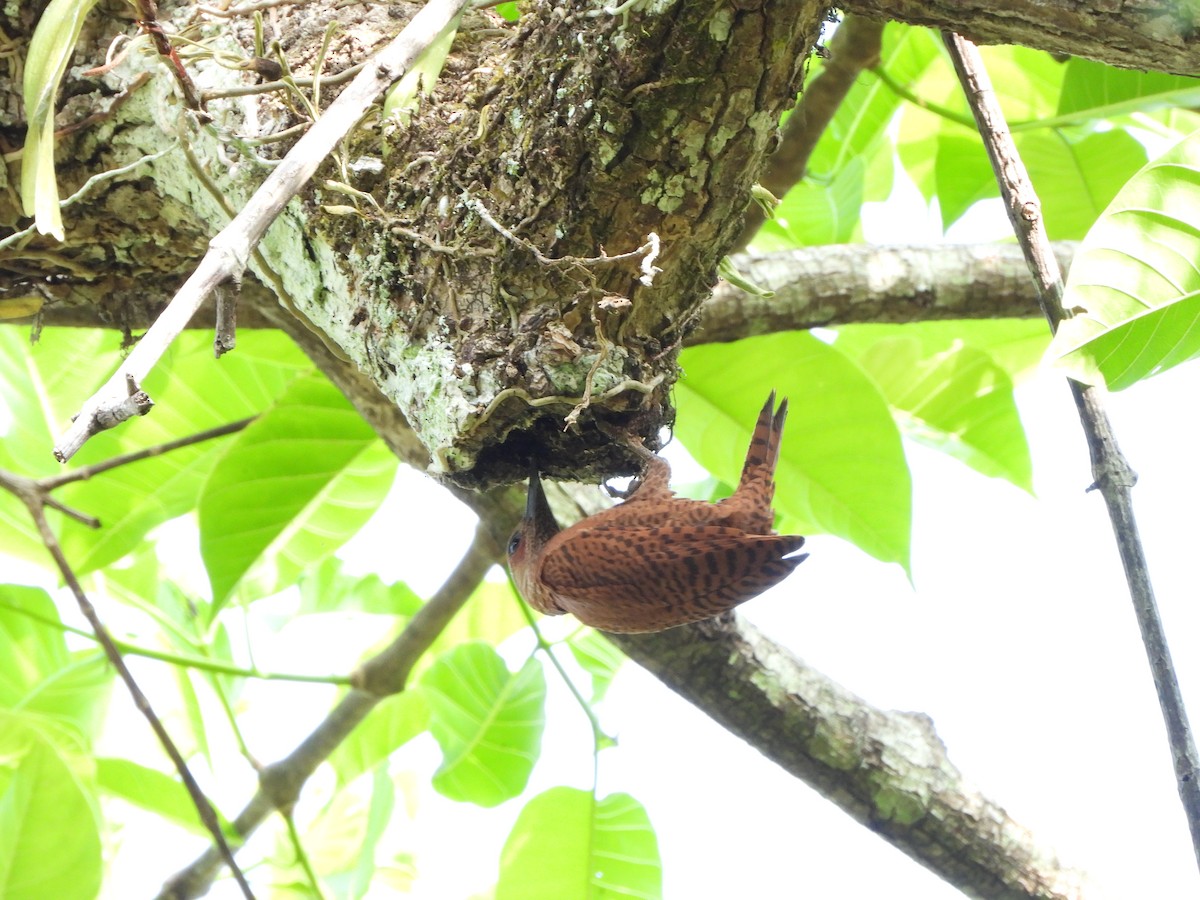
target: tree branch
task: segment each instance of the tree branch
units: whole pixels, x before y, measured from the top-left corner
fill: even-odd
[[[1200,865],[1200,762],[1156,602],[1132,504],[1132,488],[1137,478],[1117,445],[1100,388],[1069,380],[1091,456],[1093,483],[1089,490],[1098,489],[1105,500],[1167,731],[1179,793]],[[977,48],[961,36],[947,33],[944,37],[996,175],[1010,219],[1038,287],[1040,301],[1053,333],[1066,314],[1062,307],[1063,281],[1046,237],[1038,199],[1010,133]]]
[[[885,246],[853,244],[800,248],[769,253],[745,252],[733,256],[735,267],[753,283],[774,293],[769,297],[755,296],[721,281],[701,309],[700,326],[685,339],[685,346],[728,341],[772,332],[860,323],[904,323],[950,319],[978,319],[1038,316],[1036,299],[1020,249],[1016,245],[992,243],[936,246]],[[278,327],[287,331],[311,356],[315,353],[339,362],[309,330],[304,328],[266,292],[251,288],[248,279],[239,302],[243,327]],[[83,327],[111,327],[111,322],[94,307],[57,305],[44,308],[37,317],[42,326]],[[1077,248],[1077,242],[1057,242],[1053,248],[1060,265],[1067,270]],[[130,327],[141,327],[151,321],[132,309],[123,321]],[[189,327],[213,328],[212,314],[195,316]],[[389,403],[376,389],[380,403]],[[410,453],[399,454],[411,462]]]
[[[383,698],[404,690],[413,666],[464,604],[499,556],[501,547],[482,523],[465,555],[443,586],[412,618],[404,630],[386,649],[365,662],[351,678],[354,686],[290,755],[261,769],[259,776],[260,787],[232,823],[240,836],[247,839],[275,809],[287,814],[298,798],[303,785],[316,769]],[[192,863],[169,879],[159,894],[159,900],[199,897],[209,889],[223,859],[214,852],[206,851]]]
[[[195,779],[181,753],[125,663],[120,650],[78,580],[45,516],[45,506],[50,505],[65,509],[49,500],[45,487],[36,481],[0,471],[0,487],[11,492],[24,502],[47,550],[53,559],[110,664],[114,667],[129,693],[135,706],[146,719],[167,755],[171,760],[213,841],[213,853],[228,865],[243,895],[253,900],[253,895],[243,873],[237,865],[214,808]]]
[[[870,322],[895,324],[948,319],[1027,317],[1039,314],[1035,294],[1018,246],[997,244],[885,247],[866,245],[837,245],[806,248],[759,255],[744,253],[734,258],[737,267],[751,282],[774,294],[768,297],[752,295],[722,281],[702,309],[700,327],[684,342],[688,345],[721,342],[780,331]],[[1060,242],[1053,248],[1066,268],[1078,246],[1072,242]]]
[[[624,652],[735,735],[747,741],[774,762],[821,793],[858,821],[971,897],[993,900],[1079,900],[1089,889],[1081,873],[1064,868],[1053,853],[1037,846],[1028,831],[1013,821],[1003,809],[970,786],[952,764],[927,715],[879,711],[805,664],[735,615],[651,634],[607,636]]]
[[[226,281],[239,279],[250,255],[279,213],[310,179],[322,161],[391,83],[402,76],[439,34],[467,4],[468,0],[430,0],[391,43],[376,55],[301,138],[229,224],[209,243],[209,251],[117,372],[84,405],[57,443],[53,454],[61,463],[70,459],[90,436],[117,423],[110,411],[126,401],[213,290]]]
[[[933,0],[847,0],[838,5],[846,12],[958,32],[981,44],[1018,44],[1065,55],[1085,57],[1119,67],[1155,70],[1185,75],[1200,74],[1200,35],[1195,26],[1192,7],[1165,0],[1146,0],[1142,2],[1082,3],[1071,0],[1041,0],[1019,3],[997,3],[992,0],[956,0],[950,3]]]

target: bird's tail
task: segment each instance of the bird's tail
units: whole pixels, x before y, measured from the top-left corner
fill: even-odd
[[[778,459],[782,434],[787,415],[788,401],[784,398],[776,411],[775,406],[776,393],[772,391],[760,413],[752,436],[736,495],[741,505],[759,512],[766,517],[765,530],[769,530],[773,516],[771,507],[774,491],[774,473]]]

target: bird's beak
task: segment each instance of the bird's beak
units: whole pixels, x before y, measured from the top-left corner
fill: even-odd
[[[532,521],[537,518],[540,507],[547,505],[542,487],[536,462],[531,462],[525,516],[526,520]]]
[[[524,520],[525,526],[535,532],[542,541],[548,540],[560,531],[559,526],[556,521],[546,498],[540,479],[536,463],[532,463],[530,469],[529,486],[527,494],[527,502]]]

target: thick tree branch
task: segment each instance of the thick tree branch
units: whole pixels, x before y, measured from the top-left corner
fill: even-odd
[[[735,615],[653,634],[608,636],[627,654],[734,734],[748,741],[771,760],[824,795],[858,821],[971,897],[993,900],[1073,900],[1089,895],[1084,876],[1063,866],[1052,853],[1035,845],[1029,833],[968,783],[951,763],[927,716],[876,710],[766,637]]]
[[[955,31],[981,44],[1018,44],[1065,55],[1085,57],[1119,67],[1154,70],[1187,75],[1200,73],[1200,33],[1195,26],[1194,7],[1169,0],[1144,0],[1140,2],[1078,2],[1074,0],[1043,0],[997,3],[992,0],[849,0],[838,5],[844,12]]]
[[[870,322],[895,324],[950,319],[1025,317],[1039,315],[1035,293],[1018,247],[998,244],[884,247],[865,245],[838,245],[807,248],[760,255],[745,252],[734,259],[740,272],[756,285],[775,294],[768,297],[752,295],[722,281],[702,309],[700,327],[684,342],[688,345],[721,342],[780,331]],[[1053,247],[1064,267],[1068,267],[1077,245],[1064,241]]]
[[[684,342],[688,345],[728,341],[778,331],[871,322],[896,324],[935,320],[1028,317],[1040,314],[1020,249],[1013,245],[993,243],[933,246],[880,246],[857,244],[812,247],[769,253],[744,252],[732,258],[739,271],[755,284],[775,294],[769,297],[754,296],[725,282],[720,282],[702,308],[699,325]],[[278,327],[284,329],[313,356],[321,341],[281,308],[268,293],[246,281],[240,302],[241,327]],[[68,327],[112,327],[112,317],[99,315],[96,307],[63,305],[47,306],[38,315],[13,322]],[[119,317],[129,328],[145,327],[156,309],[154,296],[148,289],[143,306],[126,308]],[[1067,270],[1078,244],[1074,242],[1058,242],[1053,248],[1061,266]],[[211,308],[192,319],[191,327],[212,328]],[[339,366],[329,369],[340,378],[366,379],[358,369],[353,376]],[[398,454],[411,463],[423,452],[415,449]],[[366,389],[342,386],[350,396],[361,396]],[[379,403],[396,407],[374,388]]]
[[[289,152],[230,223],[210,243],[210,249],[171,302],[111,379],[86,401],[72,423],[56,443],[54,455],[61,463],[70,459],[90,436],[117,423],[110,414],[115,404],[125,403],[213,290],[225,281],[239,279],[259,241],[284,207],[302,189],[332,149],[361,118],[368,108],[392,82],[402,76],[463,8],[468,0],[431,0],[403,31],[364,68]],[[295,314],[307,320],[303,312],[293,308]],[[154,23],[164,44],[160,26]]]

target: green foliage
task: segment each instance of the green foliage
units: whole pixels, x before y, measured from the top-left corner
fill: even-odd
[[[34,216],[38,230],[62,240],[64,236],[54,164],[55,141],[54,132],[55,97],[72,55],[86,17],[97,0],[51,0],[43,12],[30,43],[24,69],[23,94],[28,129],[23,154],[21,193],[25,215]]]
[[[210,473],[199,502],[201,549],[212,582],[214,599],[219,605],[256,563],[270,570],[259,573],[256,594],[270,593],[294,581],[301,569],[330,555],[368,520],[394,477],[396,460],[340,392],[322,377],[310,376],[297,379],[269,410],[235,438]]]
[[[96,783],[100,790],[112,796],[118,797],[201,836],[207,837],[208,833],[186,788],[174,777],[126,759],[100,757],[96,759]],[[236,830],[227,822],[221,821],[222,829],[230,838],[236,838]]]
[[[0,585],[0,742],[0,896],[7,898],[91,898],[101,882],[100,833],[93,759],[87,753],[107,700],[112,675],[97,652],[71,653],[61,632],[54,627],[60,619],[47,594],[34,588]]]
[[[885,396],[905,436],[958,459],[985,475],[1003,478],[1028,491],[1032,491],[1032,461],[1013,395],[1013,380],[985,349],[970,344],[970,333],[985,329],[947,328],[932,323],[915,325],[901,331],[889,326],[865,325],[851,326],[841,330],[834,346],[859,364],[872,377]],[[993,340],[1004,334],[1005,325],[1012,337],[1037,336],[1037,347],[1044,347],[1049,337],[1039,320],[1011,320],[988,324],[987,333]]]
[[[490,807],[519,795],[524,789],[538,754],[544,725],[545,680],[540,663],[532,658],[516,673],[510,673],[500,656],[487,644],[470,641],[441,656],[419,681],[429,706],[429,728],[442,750],[444,760],[433,777],[434,788],[449,798]]]
[[[1070,274],[1063,303],[1077,315],[1063,322],[1050,349],[1074,377],[1091,382],[1103,381],[1114,391],[1200,355],[1200,272],[1195,264],[1200,255],[1200,132],[1191,134],[1140,171],[1121,190],[1086,237]]]
[[[602,701],[614,677],[624,661],[625,657],[610,641],[591,629],[583,629],[570,638],[568,646],[577,663],[591,676],[592,686],[591,703],[596,704]]]
[[[1193,77],[1170,75],[1166,73],[1115,68],[1076,56],[1068,61],[1059,97],[1057,113],[1061,116],[1083,116],[1089,119],[1115,118],[1136,113],[1146,113],[1178,107],[1194,107],[1200,104],[1200,83]]]
[[[101,848],[92,761],[73,732],[45,717],[30,712],[0,709],[0,895],[11,900],[42,900],[49,897],[84,900],[94,897],[101,882]]]
[[[407,690],[382,700],[347,739],[333,753],[330,760],[341,785],[345,785],[384,762],[394,751],[429,728],[430,713],[425,691]]]
[[[661,865],[655,833],[643,806],[627,794],[614,794],[598,799],[593,793],[566,787],[556,787],[534,797],[526,804],[512,830],[502,853],[495,900],[603,900],[627,897],[660,898],[662,891]]]
[[[99,650],[69,652],[62,632],[53,627],[60,623],[58,612],[45,592],[31,587],[0,585],[0,646],[5,649],[0,655],[0,708],[38,714],[74,730],[81,739],[90,741],[97,732],[111,685],[112,674]]]

